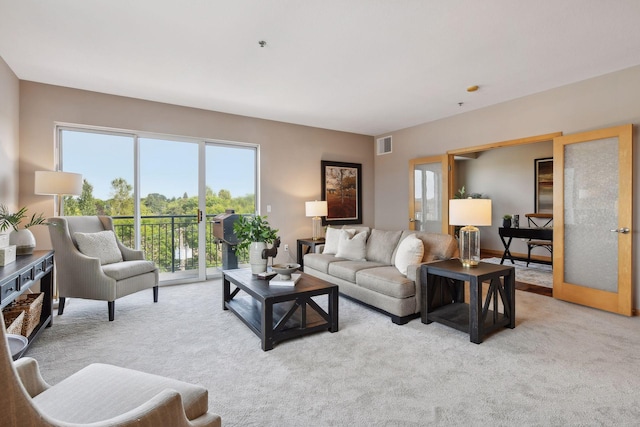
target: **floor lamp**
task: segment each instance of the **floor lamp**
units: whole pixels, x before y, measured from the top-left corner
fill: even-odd
[[[321,228],[322,227],[321,220],[321,216],[327,216],[328,212],[327,201],[309,201],[305,203],[305,209],[307,217],[312,217],[312,227],[313,233],[312,240],[317,240],[322,237]]]
[[[34,193],[38,195],[53,195],[57,197],[57,209],[54,213],[54,216],[60,216],[63,214],[62,209],[62,200],[65,195],[80,195],[82,191],[83,182],[81,174],[58,171],[36,171],[35,176]],[[57,284],[54,278],[53,300],[54,298],[54,308],[57,307],[58,297],[57,288]]]
[[[62,200],[64,195],[80,195],[82,192],[83,179],[81,174],[58,171],[35,171],[35,178],[34,192],[38,195],[52,195],[57,196],[57,211],[54,212],[54,216],[63,214],[62,209]]]

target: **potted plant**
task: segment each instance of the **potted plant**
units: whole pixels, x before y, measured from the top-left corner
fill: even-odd
[[[511,222],[512,216],[513,215],[507,214],[503,216],[503,228],[511,228]]]
[[[46,224],[42,213],[38,214],[34,213],[28,223],[21,229],[19,227],[23,219],[27,217],[26,212],[28,208],[24,207],[14,213],[10,213],[6,205],[0,205],[0,233],[4,232],[9,229],[12,228],[9,238],[9,243],[16,246],[16,255],[27,255],[33,253],[36,243],[35,238],[29,228],[35,225]]]
[[[265,272],[267,268],[267,259],[262,259],[262,251],[267,248],[267,245],[273,243],[277,237],[278,230],[271,227],[267,221],[266,216],[254,215],[248,216],[240,216],[234,223],[234,232],[238,240],[238,250],[249,250],[249,260],[253,274]]]

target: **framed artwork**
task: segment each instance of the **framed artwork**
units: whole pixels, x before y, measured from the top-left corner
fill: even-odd
[[[535,169],[535,213],[553,213],[553,157],[549,158],[534,159]]]
[[[362,189],[361,164],[327,161],[321,161],[321,169],[322,189],[321,187],[322,200],[327,202],[328,214],[323,220],[323,225],[362,224],[362,218],[361,212],[362,206]]]

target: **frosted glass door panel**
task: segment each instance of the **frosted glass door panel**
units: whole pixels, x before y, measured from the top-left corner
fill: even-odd
[[[439,233],[442,231],[442,192],[443,190],[442,163],[417,164],[414,169],[414,200],[415,214],[414,218],[415,230]]]
[[[585,287],[611,292],[618,292],[618,234],[610,231],[618,227],[618,138],[608,138],[565,146],[564,179],[564,240],[565,244],[564,261],[564,279],[566,283],[578,284]]]

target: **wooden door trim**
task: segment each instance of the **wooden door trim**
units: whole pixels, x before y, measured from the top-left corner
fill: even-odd
[[[465,156],[471,154],[498,148],[501,148],[548,141],[551,141],[555,138],[562,136],[563,132],[553,132],[553,133],[521,138],[498,142],[494,142],[482,145],[452,150],[447,151],[447,154],[457,156]]]
[[[554,211],[554,248],[559,248],[553,252],[553,276],[554,298],[564,300],[629,316],[633,314],[632,248],[633,238],[632,228],[633,196],[632,180],[633,170],[633,124],[619,126],[563,136],[554,139],[554,193],[553,197]],[[623,227],[630,228],[630,232],[622,235],[618,240],[618,293],[610,292],[588,288],[564,282],[564,146],[571,144],[603,139],[617,137],[619,144],[618,160],[619,164],[619,194],[620,200],[628,200],[628,204],[619,204],[618,217],[618,228]]]

